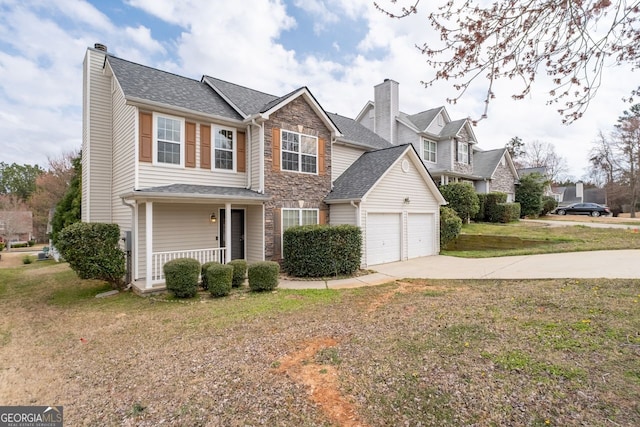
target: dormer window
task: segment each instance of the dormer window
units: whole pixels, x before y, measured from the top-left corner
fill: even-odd
[[[460,163],[466,164],[470,164],[469,157],[469,144],[465,142],[461,141],[457,141],[457,162]]]

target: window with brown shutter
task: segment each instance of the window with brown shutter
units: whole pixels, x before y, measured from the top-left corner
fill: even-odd
[[[208,125],[201,125],[200,128],[200,167],[204,169],[211,169],[211,127]]]
[[[152,162],[153,158],[153,134],[152,136],[153,129],[152,120],[153,122],[152,114],[145,112],[139,112],[139,162]]]
[[[185,127],[186,132],[185,145],[185,166],[188,167],[195,168],[196,164],[196,123],[186,122]]]
[[[246,132],[237,132],[237,172],[246,172]]]

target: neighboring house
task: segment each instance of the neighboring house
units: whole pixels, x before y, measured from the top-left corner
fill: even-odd
[[[441,185],[459,181],[472,183],[478,192],[502,191],[508,194],[509,201],[513,201],[518,175],[509,154],[504,150],[493,150],[485,152],[477,147],[477,141],[469,119],[451,120],[445,107],[438,107],[415,114],[407,114],[399,110],[399,84],[393,80],[387,79],[374,87],[374,101],[368,101],[355,119],[359,123],[395,145],[412,144],[434,179]]]
[[[559,187],[554,190],[559,193],[561,190],[562,197],[559,201],[559,205],[565,206],[574,203],[595,203],[605,205],[606,203],[606,193],[605,189],[597,188],[583,188],[583,197],[577,197],[576,186],[572,184],[571,186]]]
[[[282,259],[282,234],[289,226],[322,223],[359,225],[363,231],[362,266],[439,253],[439,205],[446,203],[415,150],[409,146],[395,147],[351,119],[325,112],[306,86],[282,96],[271,95],[207,76],[194,80],[110,56],[103,45],[88,49],[84,60],[82,221],[117,223],[126,237],[131,256],[133,284],[143,292],[164,287],[163,264],[176,257],[193,257],[200,261],[242,259],[250,262]],[[359,182],[357,190],[348,186]]]
[[[0,211],[0,241],[13,242],[25,242],[33,239],[33,220],[31,211]]]

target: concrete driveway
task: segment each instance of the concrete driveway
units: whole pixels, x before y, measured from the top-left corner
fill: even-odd
[[[616,250],[614,251],[595,251],[485,258],[461,258],[441,255],[411,259],[411,260],[378,265],[370,268],[377,273],[355,278],[321,281],[300,281],[280,280],[279,288],[302,289],[347,288],[374,285],[405,278],[462,279],[535,279],[558,278],[640,278],[640,250]]]

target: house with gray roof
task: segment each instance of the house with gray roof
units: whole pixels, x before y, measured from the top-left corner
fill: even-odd
[[[118,58],[99,44],[87,50],[84,61],[83,86],[83,156],[82,221],[118,223],[130,250],[132,283],[139,292],[152,292],[164,288],[163,264],[172,259],[189,256],[203,262],[282,260],[282,234],[290,226],[310,224],[352,224],[361,227],[363,234],[362,266],[366,266],[439,253],[439,205],[446,204],[414,146],[394,144],[352,119],[325,111],[305,85],[283,95],[272,95],[207,75],[195,80]]]
[[[374,87],[374,101],[368,101],[355,119],[359,123],[394,145],[412,144],[434,179],[443,186],[451,182],[468,182],[473,184],[477,192],[485,193],[499,191],[507,193],[509,201],[513,201],[518,175],[508,152],[491,150],[486,152],[478,147],[478,143],[469,119],[452,120],[444,106],[434,108],[413,114],[402,112],[399,106],[399,84],[393,80],[387,79]]]

